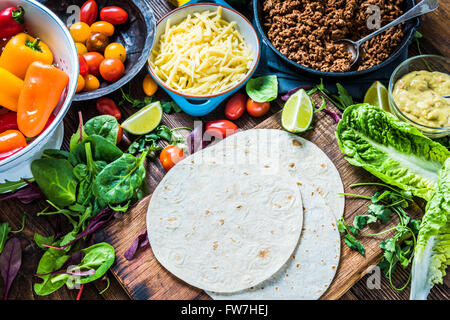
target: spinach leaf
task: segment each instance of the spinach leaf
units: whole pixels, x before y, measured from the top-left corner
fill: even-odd
[[[51,149],[47,149],[45,150],[44,150],[41,157],[44,158],[60,159],[64,159],[67,160],[69,156],[69,152],[63,150]]]
[[[246,87],[246,91],[249,97],[256,102],[260,102],[260,103],[273,101],[277,98],[278,94],[278,81],[276,75],[272,75],[268,76],[263,76],[256,78],[250,79],[247,83]]]
[[[102,115],[93,118],[86,122],[84,126],[84,130],[86,135],[90,136],[95,135],[101,136],[110,142],[115,145],[117,142],[117,138],[119,130],[119,124],[115,117],[108,115]]]
[[[36,181],[42,191],[48,199],[51,202],[61,207],[68,206],[76,201],[76,193],[77,181],[73,173],[73,168],[68,160],[60,159],[54,159],[45,158],[34,160],[31,165],[31,170]]]
[[[42,245],[51,245],[54,241],[54,236],[45,237],[37,233],[35,233],[34,236],[34,240],[37,246],[42,249],[46,250],[48,248]]]
[[[50,294],[56,291],[60,288],[65,284],[67,279],[62,280],[58,281],[52,281],[54,277],[51,273],[61,268],[70,256],[66,251],[57,249],[49,248],[43,255],[40,260],[36,273],[43,281],[40,283],[34,283],[34,290],[36,294],[41,296]]]
[[[0,224],[0,254],[1,254],[8,238],[8,236],[12,229],[11,228],[8,222],[5,222]]]
[[[123,153],[117,146],[109,141],[103,137],[97,135],[93,135],[86,138],[83,142],[79,144],[70,152],[69,159],[70,163],[75,167],[77,165],[81,163],[86,165],[86,154],[85,143],[91,143],[92,154],[94,161],[105,161],[106,163],[110,163],[114,161],[120,157]]]
[[[120,158],[106,166],[95,179],[93,186],[93,192],[96,197],[101,199],[109,205],[114,205],[123,203],[129,201],[141,186],[146,174],[145,168],[143,165],[145,158],[147,155],[147,151],[144,152],[139,159],[129,154],[123,154]]]

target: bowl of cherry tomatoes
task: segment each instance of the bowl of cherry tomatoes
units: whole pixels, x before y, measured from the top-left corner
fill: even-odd
[[[153,12],[148,2],[143,0],[42,0],[42,2],[57,14],[63,21],[69,29],[78,51],[80,72],[74,101],[83,101],[102,97],[118,89],[130,81],[145,65],[153,45],[156,22]]]

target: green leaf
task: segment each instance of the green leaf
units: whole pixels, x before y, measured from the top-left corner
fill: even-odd
[[[93,118],[86,122],[84,126],[85,133],[89,136],[96,135],[100,136],[104,138],[116,146],[119,129],[119,124],[115,117],[108,115],[101,115]]]
[[[276,99],[278,95],[278,81],[276,75],[271,75],[269,76],[262,76],[257,78],[253,78],[248,81],[246,87],[246,91],[249,97],[256,102],[262,103],[264,102],[268,102],[272,101]]]
[[[8,238],[8,236],[12,229],[11,228],[8,222],[5,222],[0,224],[0,254],[1,254],[3,250],[5,245]]]
[[[377,219],[375,216],[371,215],[357,215],[354,219],[353,223],[354,227],[360,230],[367,226],[369,224],[373,223],[377,221]]]
[[[22,178],[21,180],[15,181],[11,181],[5,180],[5,182],[1,183],[0,184],[0,194],[11,192],[14,192],[20,188],[26,186],[27,184]],[[28,179],[29,182],[34,182],[34,179]]]
[[[173,101],[161,101],[161,106],[163,110],[164,113],[169,114],[173,112],[173,111],[177,113],[181,112],[182,111],[180,107]]]
[[[387,209],[384,205],[380,204],[375,204],[373,203],[369,205],[368,210],[369,214],[375,217],[380,220],[383,224],[387,223],[390,219],[390,210]]]
[[[92,150],[92,154],[94,161],[103,161],[107,163],[111,163],[120,157],[123,153],[116,145],[103,137],[97,135],[93,135],[86,138],[83,142],[79,144],[70,152],[69,159],[70,163],[75,167],[77,165],[81,163],[86,165],[86,153],[85,144],[90,142]]]
[[[365,255],[365,249],[363,245],[351,235],[349,234],[347,234],[344,239],[344,241],[347,245],[350,248],[357,251],[362,255]]]
[[[439,170],[450,155],[449,151],[440,144],[426,137],[415,128],[397,119],[394,115],[387,113],[379,108],[364,104],[348,107],[344,113],[343,118],[339,123],[336,132],[341,150],[346,156],[349,163],[356,166],[362,167],[385,182],[409,192],[428,201],[437,185],[437,177]]]
[[[54,236],[45,237],[37,233],[35,233],[34,236],[34,240],[38,247],[42,249],[47,250],[47,247],[42,246],[45,245],[50,245],[52,244],[54,240]]]

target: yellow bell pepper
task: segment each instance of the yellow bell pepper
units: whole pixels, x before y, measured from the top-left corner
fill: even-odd
[[[9,71],[18,77],[24,79],[28,68],[33,62],[38,61],[49,65],[53,64],[53,55],[49,48],[45,43],[41,42],[39,38],[34,38],[29,35],[24,33],[20,33],[9,40],[0,57],[0,67]]]
[[[24,84],[23,80],[3,68],[0,68],[0,105],[12,111],[16,112],[17,110],[19,97]]]

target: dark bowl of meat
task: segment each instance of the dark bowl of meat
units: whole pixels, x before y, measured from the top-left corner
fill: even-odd
[[[383,33],[367,41],[361,48],[361,58],[355,65],[351,66],[351,54],[345,45],[336,40],[345,39],[358,40],[373,32],[368,26],[373,27],[379,14],[381,27],[396,19],[415,5],[415,0],[264,0],[253,0],[253,5],[257,28],[264,40],[273,51],[287,64],[300,72],[319,77],[355,77],[371,73],[384,67],[397,59],[407,47],[420,23],[419,18],[413,19],[401,25],[391,28]]]

